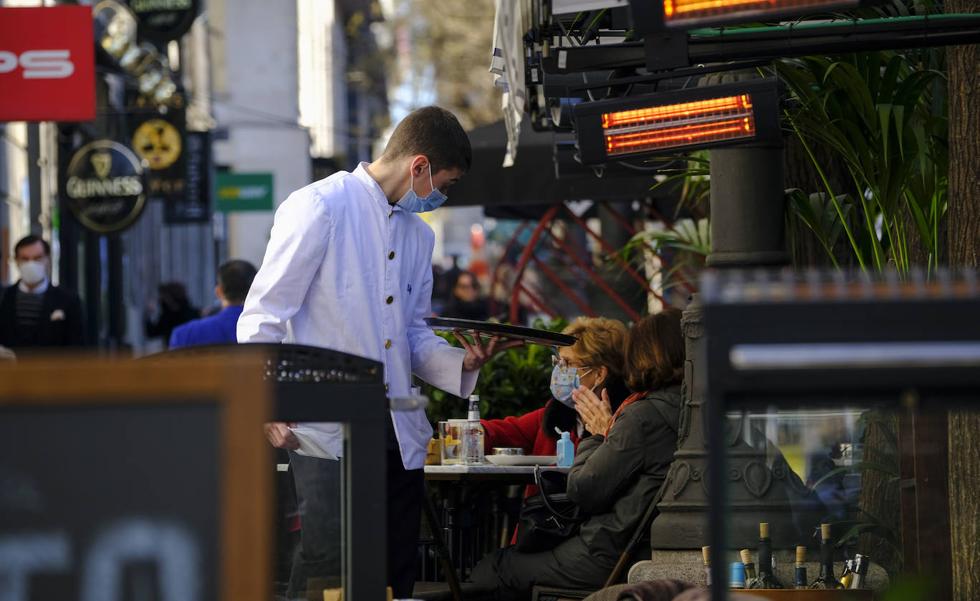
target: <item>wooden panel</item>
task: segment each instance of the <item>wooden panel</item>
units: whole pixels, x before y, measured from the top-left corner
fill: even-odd
[[[92,539],[109,530],[130,532],[116,541],[151,563],[144,581],[159,586],[165,600],[183,590],[225,601],[263,600],[271,595],[271,462],[261,426],[271,415],[270,389],[263,380],[264,356],[239,352],[233,356],[164,361],[111,361],[88,357],[35,360],[0,366],[0,414],[9,419],[0,457],[0,473],[14,474],[22,483],[39,485],[39,501],[49,500],[52,510],[0,498],[0,503],[12,503],[26,518],[26,523],[0,519],[0,550],[16,554],[36,531],[56,532],[67,553],[60,563],[29,583],[41,589],[28,598],[61,598],[72,601],[85,586],[93,583]],[[173,544],[166,559],[164,549],[173,540],[145,538],[155,528],[170,528],[193,559],[174,562]],[[100,565],[112,578],[100,586],[122,586],[133,568],[118,555]],[[172,567],[178,563],[195,575],[204,564],[215,572],[202,574],[196,586],[174,588]],[[69,480],[77,495],[65,495],[63,489]],[[132,534],[143,527],[144,539]],[[13,423],[29,426],[17,431]],[[140,526],[126,531],[123,524]]]

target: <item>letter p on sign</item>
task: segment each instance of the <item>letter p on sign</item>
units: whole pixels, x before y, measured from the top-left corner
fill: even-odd
[[[95,93],[94,44],[91,7],[75,5],[39,8],[0,8],[0,91],[0,121],[87,121],[95,118]]]

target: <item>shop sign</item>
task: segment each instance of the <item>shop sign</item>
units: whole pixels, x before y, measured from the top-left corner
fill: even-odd
[[[199,0],[129,0],[128,5],[138,19],[139,37],[160,42],[164,42],[177,39],[184,35],[192,25],[199,12]]]
[[[128,116],[132,131],[131,148],[148,168],[146,194],[149,200],[175,201],[181,199],[186,192],[186,150],[185,111],[181,109],[169,109],[166,114],[151,110],[144,113],[132,113]]]
[[[165,220],[167,224],[182,223],[208,223],[211,217],[210,204],[211,190],[211,136],[209,132],[187,132],[185,136],[184,153],[186,164],[186,182],[184,195],[165,202]]]
[[[96,106],[92,12],[89,6],[60,6],[39,8],[0,8],[0,121],[86,121],[94,119]]]
[[[66,203],[71,211],[83,226],[98,233],[111,233],[121,231],[133,223],[140,216],[145,204],[145,180],[143,163],[129,148],[113,140],[97,140],[78,149],[71,158],[64,180],[63,191]]]
[[[222,212],[253,211],[273,211],[274,203],[273,173],[229,173],[216,173],[216,209]]]

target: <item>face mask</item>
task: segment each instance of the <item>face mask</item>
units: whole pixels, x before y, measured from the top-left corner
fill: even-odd
[[[431,165],[429,163],[429,175],[431,192],[423,198],[418,196],[414,190],[414,176],[410,188],[398,202],[397,204],[405,210],[416,213],[428,212],[437,208],[446,202],[447,196],[434,187],[432,180]]]
[[[573,391],[581,385],[580,376],[578,372],[578,368],[560,364],[553,367],[550,389],[552,394],[555,399],[573,409],[575,404],[571,396]],[[587,374],[589,370],[587,368],[582,375]]]
[[[46,276],[46,265],[44,261],[25,261],[18,264],[19,271],[21,276],[21,280],[29,286],[34,286],[43,281]]]

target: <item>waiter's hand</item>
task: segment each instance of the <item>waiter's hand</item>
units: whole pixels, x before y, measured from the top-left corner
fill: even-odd
[[[272,422],[264,424],[264,430],[267,438],[274,447],[289,450],[295,450],[299,448],[299,442],[297,438],[289,428],[289,424],[282,422]]]
[[[496,336],[491,337],[486,345],[482,336],[476,334],[471,342],[458,330],[453,330],[454,335],[466,351],[462,367],[466,371],[474,371],[478,370],[497,353],[524,345],[523,340],[510,340]]]

